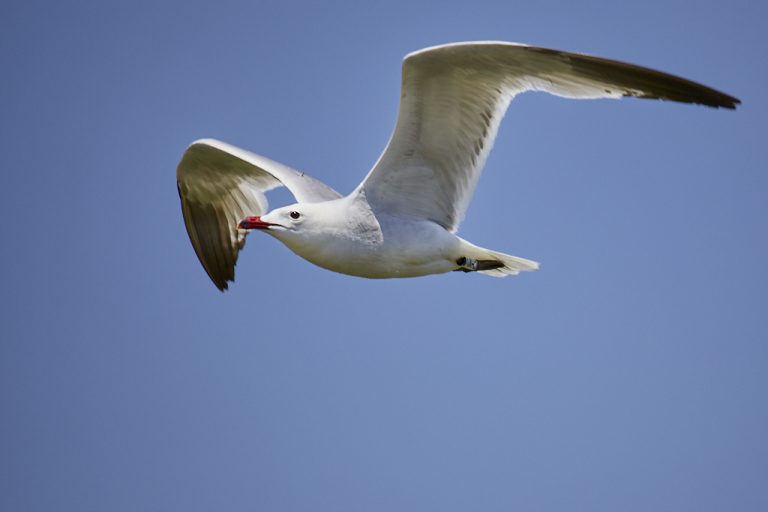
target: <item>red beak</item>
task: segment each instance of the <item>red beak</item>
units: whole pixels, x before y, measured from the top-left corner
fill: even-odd
[[[259,216],[250,216],[242,220],[237,226],[241,229],[268,229],[271,224],[262,220]]]

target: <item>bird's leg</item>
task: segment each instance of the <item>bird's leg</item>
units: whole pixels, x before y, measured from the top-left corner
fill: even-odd
[[[456,264],[460,267],[454,270],[456,271],[473,272],[478,270],[478,261],[473,259],[462,256],[456,260]]]
[[[461,257],[456,260],[456,264],[460,266],[454,271],[472,272],[490,270],[502,267],[505,265],[501,261],[495,260],[477,260],[465,257]]]

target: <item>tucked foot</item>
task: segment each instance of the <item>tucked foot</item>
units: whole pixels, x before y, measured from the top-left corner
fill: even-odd
[[[456,271],[471,272],[476,270],[477,261],[475,260],[469,259],[465,257],[461,257],[456,260],[456,264],[460,267],[453,270]]]
[[[460,267],[454,270],[457,271],[470,272],[491,270],[502,267],[505,264],[497,260],[477,260],[465,257],[461,257],[456,260],[456,264]]]

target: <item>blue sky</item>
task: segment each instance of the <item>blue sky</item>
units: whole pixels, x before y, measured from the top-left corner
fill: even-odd
[[[664,2],[633,4],[610,2],[389,2],[376,5],[330,2],[5,2],[0,27],[0,118],[2,318],[0,325],[0,509],[35,511],[171,510],[350,511],[767,510],[768,422],[767,230],[765,8],[760,2]],[[399,96],[400,60],[409,51],[446,42],[478,39],[515,41],[596,54],[680,74],[742,98],[744,105],[735,112],[648,101],[572,101],[529,93],[512,103],[460,234],[478,245],[541,261],[541,271],[503,280],[455,273],[418,279],[373,281],[330,273],[301,260],[271,237],[251,235],[230,293],[218,293],[196,260],[182,223],[174,170],[186,145],[200,137],[217,137],[307,172],[345,193],[353,189],[377,158],[394,125]]]

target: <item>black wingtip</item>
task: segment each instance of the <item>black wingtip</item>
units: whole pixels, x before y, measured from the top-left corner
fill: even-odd
[[[739,99],[720,92],[716,91],[718,94],[717,99],[709,103],[704,103],[704,105],[715,108],[722,108],[730,110],[736,110],[737,106],[743,103]]]
[[[736,110],[738,105],[741,105],[741,100],[713,90],[709,90],[706,95],[686,96],[664,96],[651,94],[643,95],[637,95],[632,93],[628,93],[623,96],[627,97],[634,97],[640,99],[658,100],[694,104],[716,109]]]
[[[228,290],[229,286],[227,280],[215,280],[210,275],[211,279],[211,280],[218,290],[223,293]]]

